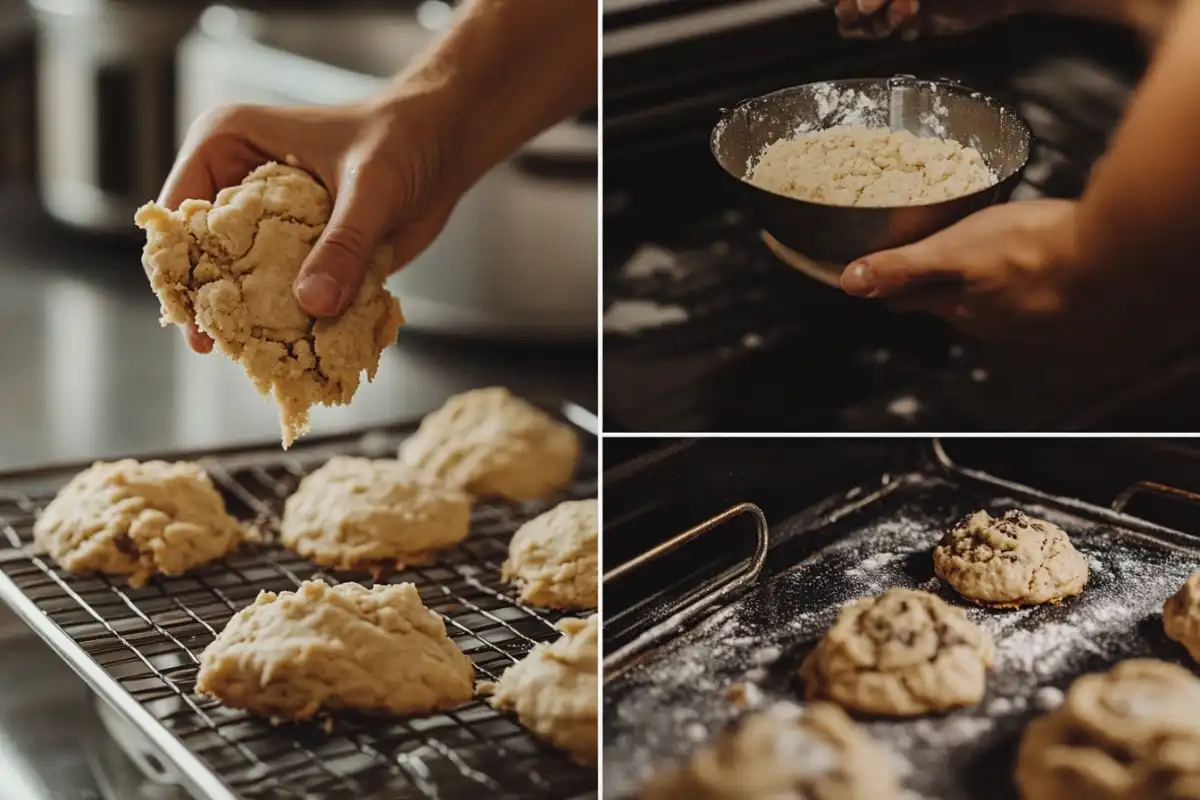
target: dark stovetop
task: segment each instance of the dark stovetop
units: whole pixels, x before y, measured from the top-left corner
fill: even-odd
[[[966,37],[950,37],[918,43],[855,43],[839,41],[824,10],[666,46],[653,52],[622,52],[605,58],[605,423],[607,431],[1026,430],[1185,431],[1200,423],[1200,353],[1174,354],[1149,363],[1137,381],[1117,367],[1118,377],[1074,374],[1068,366],[1006,361],[930,318],[900,316],[817,283],[778,263],[760,242],[755,224],[742,211],[737,193],[709,156],[707,136],[723,105],[782,86],[833,77],[903,73],[954,78],[1018,105],[1038,139],[1025,180],[1013,197],[1078,197],[1145,64],[1145,54],[1131,35],[1117,29],[1067,20],[1023,19]],[[659,327],[643,327],[648,315],[670,320]]]

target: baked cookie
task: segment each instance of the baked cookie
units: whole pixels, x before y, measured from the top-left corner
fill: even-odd
[[[302,264],[330,218],[331,202],[328,192],[306,172],[270,162],[252,172],[240,185],[222,189],[214,202],[187,199],[176,212],[151,203],[138,210],[134,221],[148,233],[142,259],[162,306],[162,324],[195,322],[227,356],[239,361],[260,392],[273,395],[279,404],[284,448],[307,431],[310,406],[350,403],[364,371],[373,379],[383,349],[394,342],[403,319],[397,300],[383,287],[393,258],[390,246],[377,250],[357,296],[340,318],[315,320],[304,313],[295,299],[292,288]]]
[[[848,709],[885,716],[912,716],[976,705],[986,689],[986,672],[992,661],[993,647],[990,638],[959,609],[950,606],[936,596],[922,591],[894,588],[879,596],[859,598],[844,607],[835,623],[801,665],[800,672],[808,700],[829,699]]]
[[[448,639],[442,618],[424,606],[413,584],[378,585],[368,589],[353,582],[332,587],[318,580],[303,582],[295,592],[260,592],[254,603],[236,614],[201,656],[196,691],[218,698],[225,705],[245,709],[264,717],[299,720],[310,718],[320,710],[353,709],[399,715],[420,714],[461,705],[473,697],[473,663]]]
[[[460,490],[436,483],[433,479],[397,461],[337,456],[303,479],[296,492],[286,500],[279,537],[284,545],[317,563],[343,570],[401,568],[406,565],[431,563],[435,550],[455,545],[469,534],[471,498]]]
[[[761,712],[748,715],[735,728],[695,754],[687,764],[672,769],[652,779],[639,795],[640,800],[778,800],[782,798],[804,798],[808,800],[877,800],[902,796],[901,783],[880,747],[838,707],[830,703],[816,703],[804,706],[782,701]]]
[[[1061,707],[1030,723],[1021,743],[1015,779],[1025,800],[1058,800],[1073,797],[1113,800],[1181,800],[1200,796],[1200,682],[1188,670],[1170,663],[1147,659],[1124,660],[1109,672],[1086,675],[1074,680]]]
[[[1178,591],[1165,602],[1163,612],[1163,625],[1167,636],[1183,645],[1195,661],[1200,661],[1200,571],[1192,574]]]
[[[1085,559],[1074,547],[1064,530],[1049,522],[1032,518],[1018,510],[1011,510],[999,518],[993,518],[985,511],[979,511],[963,519],[946,533],[934,551],[933,558],[935,573],[964,597],[982,605],[1006,608],[1057,602],[1080,593],[1088,580],[1089,570]]]
[[[497,497],[515,501],[537,500],[549,497],[569,484],[580,456],[580,443],[574,431],[531,404],[513,395],[505,388],[494,387],[469,391],[452,397],[440,408],[425,417],[416,433],[402,444],[399,453],[401,460],[480,497]]]
[[[127,459],[115,462],[98,462],[74,477],[38,517],[33,529],[35,542],[69,572],[127,575],[129,586],[142,587],[151,575],[179,575],[190,569],[221,558],[236,548],[247,532],[226,510],[224,501],[203,469],[193,462],[138,461]]]
[[[521,526],[510,543],[509,556],[502,566],[502,579],[516,582],[521,588],[521,600],[534,606],[559,609],[588,609],[597,607],[598,538],[599,516],[597,499],[564,502]]]
[[[492,704],[498,709],[515,711],[520,722],[538,736],[567,752],[573,760],[587,767],[597,764],[598,719],[598,616],[594,613],[585,620],[574,618],[563,619],[557,627],[565,635],[550,644],[539,644],[522,660],[508,669],[493,688]]]

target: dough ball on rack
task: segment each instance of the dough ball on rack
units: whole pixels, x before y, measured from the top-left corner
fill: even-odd
[[[246,537],[247,530],[227,512],[224,500],[205,471],[197,463],[124,460],[113,462],[98,462],[74,477],[42,512],[33,528],[35,542],[69,572],[126,575],[130,586],[139,588],[153,575],[178,575],[229,554]]]
[[[596,608],[598,604],[598,544],[599,512],[597,499],[564,502],[524,524],[515,534],[510,544],[509,555],[502,568],[503,579],[516,582],[521,588],[520,598],[523,602],[540,607],[566,610]]]
[[[569,485],[580,457],[581,446],[575,431],[501,386],[469,391],[450,398],[443,406],[426,416],[417,431],[401,444],[399,459],[452,485],[461,487],[475,496],[520,501],[545,500]]]
[[[463,705],[474,696],[474,670],[471,660],[449,640],[442,617],[425,607],[414,584],[377,585],[369,589],[352,582],[333,586],[317,580],[303,582],[295,591],[261,592],[253,603],[236,614],[202,654],[196,690],[217,698],[226,705],[244,709],[264,717],[299,720],[310,718],[320,711],[351,709],[397,715],[419,714]]]

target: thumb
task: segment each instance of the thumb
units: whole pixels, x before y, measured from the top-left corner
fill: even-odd
[[[387,223],[387,203],[382,200],[387,194],[374,189],[369,173],[355,169],[344,176],[329,223],[305,261],[295,283],[294,292],[299,305],[309,315],[320,318],[337,316],[347,308],[357,294],[375,249],[382,237]]]
[[[847,293],[855,296],[869,298],[881,298],[890,297],[919,285],[937,281],[955,280],[962,276],[957,260],[946,258],[954,250],[941,247],[938,235],[935,236],[914,244],[868,255],[848,265],[841,275],[841,287]]]

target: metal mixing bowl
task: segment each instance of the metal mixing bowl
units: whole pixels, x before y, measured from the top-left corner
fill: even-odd
[[[1020,180],[1030,152],[1032,134],[1026,122],[1009,106],[955,82],[920,80],[909,75],[882,79],[852,79],[814,83],[788,88],[748,100],[725,113],[712,132],[711,149],[720,166],[743,186],[761,225],[783,245],[813,260],[843,265],[872,252],[908,244],[933,233],[986,206],[1007,200]],[[793,199],[753,186],[746,179],[766,145],[780,139],[845,125],[863,125],[909,131],[919,136],[936,136],[976,148],[999,181],[989,188],[946,201],[924,205],[882,208],[836,206]]]

